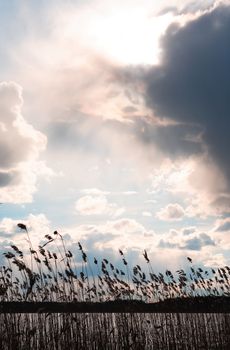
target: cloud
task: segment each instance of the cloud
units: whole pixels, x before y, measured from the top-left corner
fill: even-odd
[[[129,196],[134,195],[138,193],[137,191],[125,191],[121,193],[124,194],[122,195]]]
[[[223,232],[228,231],[230,231],[230,218],[224,218],[226,219],[217,220],[215,227],[215,231]]]
[[[107,196],[100,194],[102,195],[93,195],[95,196],[87,195],[82,197],[78,199],[75,205],[76,211],[82,215],[106,215],[115,217],[120,216],[125,212],[125,208],[120,208],[114,203],[109,203],[106,197]]]
[[[161,10],[160,11],[158,14],[160,16],[164,15],[168,13],[170,13],[177,14],[178,12],[178,10],[176,6],[168,6],[166,7],[165,7]]]
[[[185,212],[182,206],[177,203],[171,203],[166,206],[166,207],[161,209],[161,210],[156,213],[156,217],[160,219],[161,220],[171,221],[176,220],[180,220],[185,216]]]
[[[81,193],[83,193],[89,195],[93,195],[100,196],[100,195],[102,196],[110,194],[110,192],[109,191],[105,191],[95,188],[90,188],[82,190],[81,189]]]
[[[7,217],[3,218],[0,222],[0,236],[6,238],[11,239],[15,243],[20,244],[24,248],[27,237],[24,230],[20,230],[17,226],[19,222],[26,225],[32,240],[33,244],[38,245],[46,234],[50,234],[50,223],[45,214],[41,213],[36,215],[30,213],[26,218],[22,219],[14,219]],[[25,247],[28,248],[28,246]]]
[[[173,243],[164,239],[161,239],[159,242],[158,247],[161,248],[171,249],[178,248],[178,245],[175,243]]]
[[[184,228],[180,231],[172,230],[162,238],[159,241],[158,246],[159,248],[170,249],[188,250],[195,251],[200,251],[202,248],[207,247],[212,247],[216,246],[216,242],[215,241],[209,234],[202,232],[197,232],[197,230],[190,228]]]
[[[186,1],[182,1],[184,2],[180,4],[179,3],[175,4],[179,7],[173,6],[168,6],[164,8],[159,13],[159,15],[163,15],[168,13],[172,13],[176,15],[189,15],[207,11],[209,9],[210,9],[216,5],[217,1],[213,0],[203,0],[202,2],[192,1],[188,1],[186,4]]]
[[[138,233],[143,232],[145,231],[144,227],[135,220],[134,219],[124,218],[125,219],[120,219],[115,221],[111,221],[107,226],[111,232],[122,234],[131,233],[135,234]]]
[[[205,233],[200,233],[198,237],[196,237],[186,240],[185,244],[182,247],[182,249],[196,250],[200,250],[203,248],[201,247],[210,246],[215,246],[215,242]]]
[[[156,246],[156,234],[152,231],[148,230],[141,224],[137,221],[133,219],[127,218],[122,218],[115,220],[110,220],[106,221],[102,224],[94,225],[82,225],[68,230],[74,239],[75,237],[82,242],[85,247],[91,251],[97,250],[99,254],[104,253],[118,252],[118,249],[124,249],[130,252],[134,250],[139,252],[143,250],[151,247],[152,251]]]
[[[194,227],[187,227],[183,229],[182,230],[182,234],[186,236],[187,236],[194,233],[196,230],[196,228]]]
[[[149,175],[154,165],[158,166],[162,160],[162,155],[154,149],[154,144],[149,147],[138,140],[133,129],[134,123],[128,124],[113,120],[102,120],[96,117],[87,115],[78,115],[78,112],[72,111],[65,116],[74,116],[75,120],[68,120],[61,122],[53,122],[49,124],[47,132],[49,139],[49,164],[54,168],[61,166],[65,176],[65,182],[68,182],[73,188],[84,189],[84,194],[92,195],[99,191],[108,192],[112,195],[116,195],[130,197],[135,195],[139,195],[140,190],[149,182]],[[75,176],[71,176],[74,172]],[[88,188],[89,184],[92,188]]]
[[[1,132],[0,164],[2,169],[14,167],[19,162],[26,161],[32,157],[37,156],[39,152],[45,148],[46,143],[46,139],[44,135],[36,130],[30,125],[25,120],[20,113],[23,101],[22,98],[22,90],[20,86],[12,82],[9,83],[3,82],[0,85]]]
[[[186,216],[191,217],[196,217],[205,218],[208,216],[220,215],[229,211],[230,194],[226,193],[227,188],[226,181],[221,171],[205,156],[201,156],[184,159],[173,160],[166,158],[162,165],[152,172],[152,192],[156,194],[161,191],[168,192],[183,201],[186,205]]]
[[[37,175],[42,172],[47,174],[51,172],[44,163],[38,160],[41,151],[45,150],[46,144],[46,136],[37,130],[31,125],[26,122],[21,113],[23,103],[22,94],[22,88],[17,84],[13,82],[0,82],[0,113],[1,117],[0,122],[0,201],[17,203],[30,202],[32,199],[32,195],[36,189],[36,185]]]
[[[142,267],[145,263],[143,256],[143,251],[147,250],[149,256],[154,264],[154,270],[157,271],[167,268],[178,268],[178,260],[184,259],[184,253],[180,250],[171,250],[169,254],[163,254],[162,250],[157,247],[160,236],[153,231],[146,228],[139,222],[136,220],[127,217],[114,220],[109,220],[103,224],[87,225],[83,225],[66,228],[72,237],[72,248],[75,242],[79,240],[89,256],[95,256],[99,258],[109,258],[114,263],[120,264],[121,258],[118,251],[119,249],[123,250],[127,259],[129,266],[133,266],[139,263]]]
[[[147,211],[143,211],[142,214],[142,216],[147,217],[152,217],[152,214],[151,213]]]
[[[134,130],[139,140],[140,140],[147,145],[151,145],[159,148],[163,152],[165,156],[169,156],[172,158],[182,157],[188,156],[192,154],[199,154],[203,153],[204,148],[202,143],[201,136],[202,130],[199,126],[193,125],[194,126],[183,125],[175,123],[170,125],[170,122],[162,124],[155,122],[151,123],[143,118],[140,117],[139,119],[135,121],[135,126]]]
[[[208,255],[204,260],[204,265],[208,267],[215,268],[219,268],[227,265],[228,267],[229,265],[229,258],[228,258],[222,254],[221,253],[217,253],[217,254]]]
[[[6,237],[10,238],[16,235],[16,230],[17,224],[13,219],[9,218],[3,218],[0,222],[0,231],[1,237]]]
[[[193,1],[191,1],[182,8],[179,13],[182,14],[194,14],[202,12],[200,11],[204,12],[206,10],[210,9],[215,6],[217,2],[214,0],[205,0],[201,2]]]
[[[161,63],[157,66],[150,69],[143,78],[146,85],[146,102],[149,108],[153,109],[154,113],[161,117],[172,119],[180,124],[179,128],[184,127],[183,133],[186,137],[187,132],[197,129],[193,136],[197,133],[197,137],[202,134],[202,141],[209,155],[223,172],[228,183],[228,189],[230,189],[230,164],[227,150],[230,146],[229,130],[230,126],[229,116],[230,112],[229,102],[230,78],[228,63],[230,59],[229,33],[230,29],[230,6],[220,6],[181,27],[177,25],[171,25],[162,40],[162,50]],[[178,139],[176,126],[170,138]],[[172,152],[177,150],[177,144],[169,143]],[[192,155],[195,149],[190,148]]]

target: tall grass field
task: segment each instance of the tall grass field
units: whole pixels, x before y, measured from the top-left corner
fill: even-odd
[[[123,251],[119,250],[120,262],[117,266],[106,258],[88,257],[88,253],[78,242],[79,258],[75,259],[71,251],[67,249],[62,235],[56,231],[51,235],[46,235],[44,244],[38,247],[34,247],[26,226],[22,224],[17,224],[27,235],[29,247],[23,251],[13,244],[8,251],[3,253],[4,263],[0,268],[0,349],[23,349],[27,350],[44,349],[60,350],[65,349],[175,349],[230,349],[230,315],[226,312],[212,312],[211,304],[217,300],[223,301],[227,306],[230,289],[230,267],[203,269],[195,265],[190,257],[187,257],[187,266],[173,273],[169,270],[161,273],[156,273],[147,252],[143,251],[143,266],[138,265],[130,266]],[[58,305],[65,302],[68,307],[69,312],[54,312],[38,309],[36,313],[14,311],[14,305],[27,305],[47,303]],[[163,305],[169,301],[174,303],[174,310],[170,312],[148,312],[148,305]],[[84,305],[91,305],[93,302],[99,304],[97,312],[90,312],[84,311]],[[135,312],[135,306],[129,313],[127,305],[141,305],[145,305],[145,312]],[[113,302],[113,312],[99,312],[107,302]],[[202,300],[206,300],[205,312],[200,312],[196,304]],[[73,312],[69,309],[80,303],[83,307],[82,312]],[[190,311],[181,313],[180,305],[188,303]],[[6,305],[12,305],[7,312]],[[117,313],[116,305],[120,305]],[[124,305],[124,313],[121,306]]]

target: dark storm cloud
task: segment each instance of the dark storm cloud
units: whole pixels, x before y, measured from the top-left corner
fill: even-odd
[[[203,131],[203,142],[207,145],[209,153],[216,163],[223,171],[230,185],[230,163],[229,159],[230,139],[230,71],[229,67],[230,57],[230,42],[229,38],[230,28],[230,7],[221,6],[182,27],[175,25],[170,26],[162,40],[162,60],[160,65],[144,72],[144,79],[146,86],[146,103],[159,116],[169,118],[186,125],[189,131],[196,127]],[[178,131],[176,126],[173,130],[170,126],[169,129],[165,128],[163,138],[178,139]],[[177,150],[178,143],[174,142],[169,142],[168,146]],[[183,143],[178,146],[183,147]]]
[[[168,125],[166,126],[152,125],[148,123],[143,119],[139,118],[141,119],[137,120],[135,125],[134,130],[138,138],[142,140],[145,144],[154,144],[158,146],[164,153],[168,154],[172,157],[185,156],[193,154],[201,153],[203,148],[199,138],[202,129],[198,126],[189,126],[181,124],[179,125]]]
[[[3,187],[8,185],[12,182],[14,178],[14,174],[7,172],[0,172],[0,187]]]
[[[149,145],[157,146],[171,157],[186,156],[202,152],[202,144],[197,136],[202,132],[201,127],[182,125],[175,125],[161,126],[149,123],[144,117],[139,117],[134,119],[135,123],[125,123],[115,120],[102,120],[86,115],[82,115],[78,112],[72,122],[62,122],[52,123],[48,129],[49,139],[49,147],[65,147],[63,148],[76,147],[79,151],[92,152],[90,153],[99,152],[105,156],[109,156],[108,142],[111,140],[105,135],[109,135],[113,138],[120,138],[121,144],[121,137],[126,139],[136,137],[137,140]]]

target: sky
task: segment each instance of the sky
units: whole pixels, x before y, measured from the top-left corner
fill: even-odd
[[[77,252],[76,242],[80,242],[93,255],[118,259],[118,249],[123,249],[133,263],[141,261],[142,252],[146,249],[156,269],[175,268],[184,264],[188,255],[198,264],[215,267],[230,264],[230,161],[229,157],[230,141],[229,135],[230,125],[230,73],[229,69],[230,53],[229,35],[230,27],[230,1],[194,1],[164,0],[160,1],[126,0],[29,0],[0,0],[0,203],[0,250],[5,251],[13,243],[23,246],[27,244],[24,232],[17,228],[18,221],[26,224],[35,244],[39,244],[47,233],[57,230],[64,235],[67,246]]]

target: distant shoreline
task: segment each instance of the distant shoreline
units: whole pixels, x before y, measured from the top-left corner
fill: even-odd
[[[206,297],[193,297],[169,299],[155,303],[147,303],[136,300],[121,300],[102,302],[24,302],[0,302],[0,314],[11,313],[9,314],[20,313],[230,313],[230,297],[224,296],[208,296]]]

